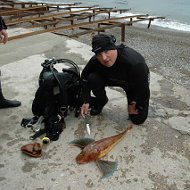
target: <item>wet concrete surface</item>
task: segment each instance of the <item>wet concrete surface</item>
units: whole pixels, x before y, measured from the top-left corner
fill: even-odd
[[[21,146],[32,142],[28,137],[34,133],[30,128],[24,128],[20,126],[21,118],[32,117],[31,107],[35,92],[38,86],[38,77],[41,70],[41,63],[47,58],[53,57],[70,59],[77,63],[81,70],[92,54],[90,46],[68,38],[57,36],[53,34],[43,34],[15,41],[11,41],[4,46],[0,46],[0,60],[2,75],[2,85],[5,97],[12,99],[17,99],[22,102],[22,106],[17,108],[7,109],[0,109],[0,186],[2,190],[8,190],[12,189],[21,190],[50,190],[55,189],[59,190],[63,189],[68,190],[82,189],[101,190],[190,190],[190,101],[189,97],[190,91],[182,86],[174,84],[156,72],[151,72],[151,95],[149,115],[147,121],[143,124],[138,126],[134,125],[132,131],[118,144],[114,148],[103,160],[118,161],[118,170],[110,177],[102,180],[100,171],[95,163],[79,165],[75,162],[75,158],[80,151],[77,147],[71,147],[68,143],[76,138],[88,137],[81,117],[75,118],[73,111],[65,118],[66,127],[60,136],[59,140],[51,143],[43,148],[43,153],[41,158],[34,158],[24,155],[20,150]],[[117,134],[126,129],[129,123],[127,111],[127,103],[125,95],[120,88],[107,88],[107,93],[109,101],[104,108],[102,114],[90,118],[91,124],[91,137],[97,140],[113,135]]]

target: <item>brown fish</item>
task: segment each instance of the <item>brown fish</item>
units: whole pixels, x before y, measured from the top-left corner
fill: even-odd
[[[69,143],[72,145],[80,147],[82,150],[76,158],[76,162],[79,164],[84,164],[93,161],[95,161],[100,169],[103,173],[103,177],[107,177],[111,175],[117,168],[117,164],[116,162],[104,161],[99,159],[103,157],[124,137],[124,135],[132,129],[132,124],[130,124],[126,130],[120,134],[109,137],[96,141],[94,139],[86,138],[75,140]]]

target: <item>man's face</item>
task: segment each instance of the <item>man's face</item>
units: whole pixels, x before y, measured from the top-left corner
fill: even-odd
[[[101,52],[96,55],[96,57],[101,64],[107,67],[109,67],[113,66],[117,58],[117,50],[108,50]]]

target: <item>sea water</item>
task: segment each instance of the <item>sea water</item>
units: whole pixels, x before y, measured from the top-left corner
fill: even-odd
[[[125,9],[131,9],[130,11],[120,14],[116,14],[113,16],[124,16],[136,14],[148,14],[151,16],[165,17],[165,19],[156,19],[150,23],[153,25],[168,29],[178,30],[181,31],[190,32],[190,0],[104,0],[106,1],[98,0],[78,0],[80,1],[72,0],[67,1],[65,0],[37,0],[32,2],[54,3],[60,4],[63,3],[72,3],[81,2],[83,6],[97,5],[100,7],[112,8]],[[143,20],[142,24],[147,24],[148,21],[144,22]],[[31,2],[31,0],[23,0],[26,2]]]

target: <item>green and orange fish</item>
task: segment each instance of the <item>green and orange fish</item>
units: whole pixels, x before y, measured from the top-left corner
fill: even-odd
[[[90,138],[86,138],[75,140],[69,143],[70,144],[81,148],[83,150],[77,155],[76,159],[76,162],[79,164],[83,164],[94,161],[96,162],[99,168],[102,172],[103,174],[102,178],[108,177],[108,176],[112,175],[115,170],[117,170],[117,163],[115,162],[101,160],[101,158],[105,156],[125,135],[128,132],[132,129],[132,124],[130,124],[126,130],[120,134],[109,137],[96,141],[95,140]]]

